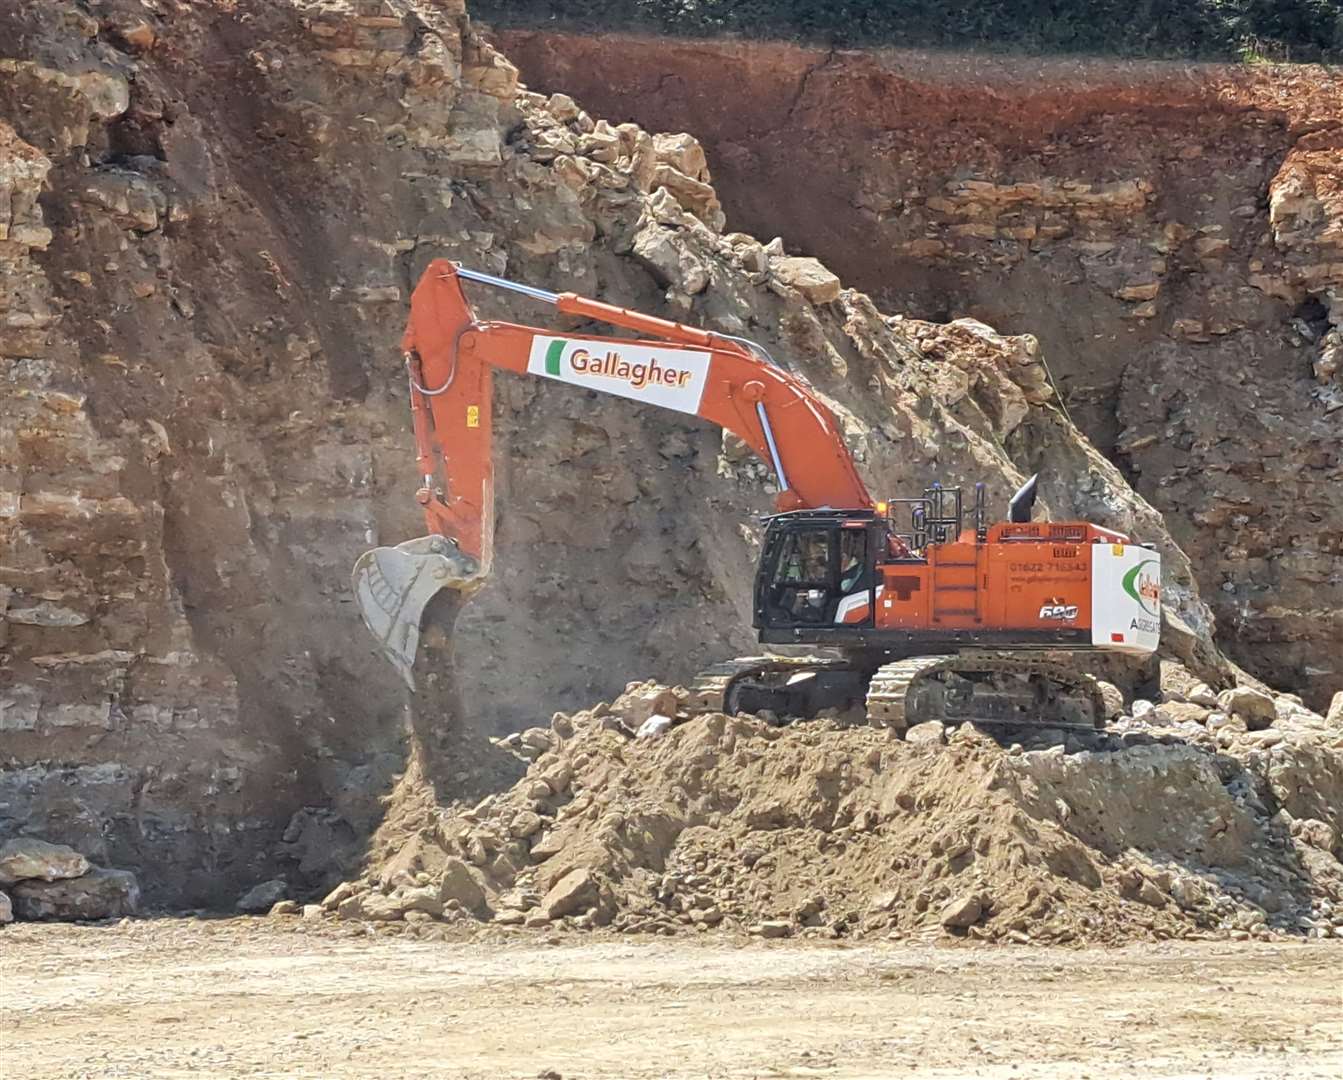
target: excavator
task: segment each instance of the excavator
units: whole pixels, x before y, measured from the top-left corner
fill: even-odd
[[[703,418],[733,433],[771,467],[777,484],[775,512],[767,517],[754,586],[753,621],[760,643],[791,651],[729,660],[700,673],[690,685],[691,712],[763,713],[788,719],[862,707],[871,722],[901,731],[924,721],[1094,730],[1105,726],[1105,705],[1097,683],[1068,663],[1071,652],[1149,655],[1158,647],[1162,569],[1158,552],[1120,532],[1081,521],[1034,521],[1035,476],[1010,499],[1007,521],[988,521],[983,482],[965,499],[962,489],[932,484],[919,495],[873,500],[860,476],[834,417],[804,380],[779,365],[759,343],[639,313],[571,293],[557,294],[439,260],[429,263],[414,291],[401,348],[407,366],[426,536],[362,554],[353,571],[353,589],[365,623],[412,690],[421,621],[430,602],[445,594],[455,610],[489,577],[493,555],[492,377],[495,369],[543,378]],[[513,291],[565,314],[639,336],[584,336],[474,317],[463,282]]]

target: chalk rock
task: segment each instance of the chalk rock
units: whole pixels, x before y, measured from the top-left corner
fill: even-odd
[[[1217,708],[1219,704],[1217,694],[1205,683],[1200,682],[1193,686],[1186,695],[1187,699],[1192,703],[1202,705],[1209,708]]]
[[[399,921],[404,917],[405,909],[398,898],[375,892],[369,892],[353,896],[342,902],[337,909],[338,917],[346,920]]]
[[[678,242],[669,230],[655,224],[649,224],[636,235],[631,254],[644,265],[662,286],[679,285],[687,294],[694,295],[705,290],[709,281],[708,272],[702,261],[682,242]]]
[[[785,257],[774,260],[771,264],[771,271],[777,281],[796,290],[813,303],[820,304],[828,303],[838,299],[841,291],[841,280],[814,257]]]
[[[1099,679],[1097,683],[1104,705],[1106,719],[1115,719],[1124,712],[1124,701],[1122,692],[1113,684]]]
[[[525,839],[535,834],[541,829],[543,822],[540,816],[531,810],[525,810],[518,813],[513,819],[510,825],[510,835],[519,839]]]
[[[945,733],[943,725],[938,721],[934,720],[919,724],[908,729],[905,736],[907,742],[931,745],[945,743]]]
[[[611,711],[625,720],[628,725],[636,730],[653,715],[674,716],[678,705],[676,697],[672,690],[655,682],[629,683],[624,691],[611,705]]]
[[[79,877],[89,871],[90,865],[85,857],[68,846],[50,843],[31,837],[17,837],[0,844],[0,886],[7,886],[23,880],[36,879],[47,881]]]
[[[661,736],[672,727],[673,721],[671,717],[664,715],[653,715],[641,724],[636,732],[636,738],[643,739],[651,739]]]
[[[1243,720],[1250,731],[1262,730],[1272,725],[1277,715],[1274,700],[1270,695],[1249,687],[1240,686],[1230,689],[1218,695],[1218,703],[1222,710]]]
[[[1154,719],[1162,722],[1169,726],[1177,726],[1184,723],[1204,724],[1210,712],[1208,707],[1190,702],[1173,701],[1163,703],[1155,708],[1153,718],[1149,718],[1149,722]]]
[[[430,885],[411,888],[399,888],[388,898],[396,903],[403,915],[413,912],[418,912],[437,917],[443,914],[443,904],[438,887]]]
[[[653,188],[665,188],[683,208],[693,214],[712,230],[721,230],[726,220],[714,188],[708,184],[689,177],[679,170],[669,165],[656,165],[652,172],[650,183]]]
[[[455,900],[459,906],[479,916],[483,915],[487,909],[485,892],[472,869],[461,858],[451,857],[446,860],[438,888],[438,899],[445,905],[450,901]]]
[[[29,880],[18,883],[12,890],[13,912],[19,919],[50,921],[94,920],[135,914],[139,905],[140,894],[137,880],[130,871],[95,868],[80,877],[51,881]]]
[[[14,918],[12,902],[6,893],[0,891],[0,925],[6,924],[12,922]]]
[[[339,884],[324,897],[320,904],[321,908],[326,911],[335,911],[342,903],[355,895],[358,889],[354,882],[347,881]]]
[[[545,895],[541,906],[551,920],[580,912],[593,906],[597,900],[597,889],[595,881],[586,869],[579,868],[571,871],[556,882]]]
[[[567,123],[577,118],[580,110],[573,98],[568,95],[560,93],[556,93],[551,95],[547,102],[547,107],[552,116],[557,120]]]
[[[668,165],[694,181],[706,182],[709,178],[707,160],[701,144],[695,137],[687,133],[658,133],[653,136],[653,146],[657,161]]]
[[[983,904],[981,898],[976,893],[968,893],[952,899],[943,907],[939,917],[941,924],[947,928],[965,928],[974,924],[983,914]]]

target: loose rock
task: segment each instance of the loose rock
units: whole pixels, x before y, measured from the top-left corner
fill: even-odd
[[[1249,731],[1261,730],[1272,725],[1277,717],[1274,699],[1269,695],[1250,687],[1241,686],[1227,690],[1218,695],[1218,704],[1222,710],[1243,720]]]
[[[906,741],[918,744],[939,744],[945,742],[945,728],[939,721],[929,721],[914,726],[908,729],[905,734]]]
[[[96,868],[77,878],[58,879],[54,881],[28,880],[16,884],[10,892],[16,918],[27,920],[58,921],[96,920],[137,914],[140,892],[135,876],[127,870]]]
[[[5,841],[0,847],[0,886],[8,886],[22,880],[35,879],[49,882],[61,879],[80,877],[89,871],[90,865],[86,857],[67,846],[49,843],[32,837],[20,837]]]
[[[579,913],[591,907],[597,901],[597,887],[589,871],[585,869],[575,869],[556,882],[546,894],[541,904],[548,918],[554,919]]]
[[[824,304],[837,300],[841,291],[841,280],[816,259],[811,257],[783,257],[770,262],[770,270],[776,280],[796,290],[813,303]]]
[[[945,928],[966,928],[978,921],[983,911],[982,901],[978,894],[968,893],[950,900],[941,910],[939,920]]]
[[[288,885],[281,879],[272,879],[256,885],[239,897],[235,904],[235,910],[248,914],[257,914],[267,912],[277,903],[287,897]]]

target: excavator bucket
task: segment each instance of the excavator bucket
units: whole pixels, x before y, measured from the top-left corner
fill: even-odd
[[[394,547],[378,547],[361,555],[353,568],[352,585],[361,616],[387,659],[393,664],[411,690],[415,690],[414,669],[425,608],[441,590],[450,589],[465,595],[476,590],[484,580],[478,560],[463,554],[452,540],[437,534],[412,539]]]

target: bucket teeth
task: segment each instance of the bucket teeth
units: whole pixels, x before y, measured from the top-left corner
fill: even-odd
[[[352,573],[352,587],[362,618],[384,655],[391,662],[411,690],[415,690],[414,669],[424,611],[434,597],[446,588],[467,595],[483,582],[478,561],[461,553],[454,542],[442,536],[432,535],[411,540],[397,546],[375,548],[358,557]]]

